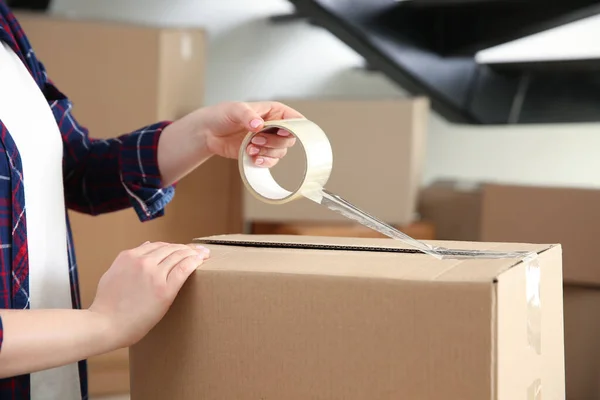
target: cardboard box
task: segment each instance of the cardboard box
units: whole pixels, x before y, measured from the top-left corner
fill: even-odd
[[[445,180],[435,182],[421,190],[418,205],[418,211],[422,220],[432,223],[436,230],[436,239],[441,240],[470,241],[476,241],[480,239],[482,204],[481,185],[477,183]]]
[[[600,290],[571,286],[565,286],[564,291],[564,324],[566,371],[566,386],[567,400],[591,400],[600,399]]]
[[[43,14],[32,12],[18,12],[16,16],[29,38],[39,59],[45,64],[51,78],[57,85],[74,103],[73,114],[92,129],[95,137],[106,138],[138,128],[155,121],[148,121],[149,115],[158,120],[179,118],[199,107],[204,102],[204,85],[206,46],[206,32],[199,28],[188,29],[170,28],[85,19],[75,19],[65,16]]]
[[[71,19],[66,17],[20,12],[17,17],[27,33],[37,55],[45,65],[52,80],[74,103],[73,114],[89,131],[93,138],[110,138],[161,120],[174,120],[198,108],[203,106],[206,34],[202,29],[174,29],[109,22]],[[89,306],[94,298],[98,281],[120,251],[137,246],[147,240],[158,241],[186,242],[201,232],[205,235],[243,231],[242,218],[241,181],[235,160],[214,158],[180,182],[174,199],[167,207],[165,217],[142,224],[131,209],[95,217],[70,212],[78,261],[83,307]],[[128,350],[120,350],[88,360],[90,395],[125,393],[129,391]]]
[[[564,280],[567,284],[600,286],[600,247],[596,241],[600,236],[600,190],[556,187],[539,187],[515,185],[485,184],[482,191],[481,241],[523,242],[560,243],[564,250]]]
[[[410,99],[382,100],[313,100],[281,99],[284,103],[298,110],[307,118],[315,122],[326,132],[333,148],[334,162],[332,173],[327,188],[356,205],[390,224],[405,225],[415,221],[418,193],[424,163],[429,105],[428,99],[419,97]],[[254,198],[249,192],[245,191],[244,202],[244,217],[246,221],[289,221],[344,221],[344,217],[312,202],[304,199],[273,207]],[[298,186],[305,167],[302,146],[294,146],[280,163],[272,169],[273,175],[283,187],[292,189]]]
[[[561,243],[564,253],[564,315],[567,400],[591,400],[600,399],[600,311],[600,290],[593,287],[598,285],[600,274],[597,264],[599,252],[593,239],[600,233],[600,214],[597,207],[600,202],[600,191],[591,189],[536,187],[517,185],[483,184],[475,185],[458,182],[438,182],[423,190],[420,201],[423,219],[434,222],[440,239],[464,239],[466,233],[477,240],[544,242]],[[578,287],[574,283],[592,287]]]
[[[600,248],[592,238],[600,237],[600,190],[562,187],[544,187],[504,184],[451,181],[439,181],[423,189],[420,194],[419,209],[422,219],[434,223],[439,240],[469,240],[489,242],[514,242],[561,243],[564,253],[564,280],[566,284],[589,286],[600,286],[600,268],[597,261],[600,257]]]
[[[309,399],[394,399],[529,400],[534,399],[561,400],[565,399],[561,257],[561,246],[549,245],[432,242],[457,249],[529,250],[539,252],[539,270],[516,259],[476,260],[439,260],[411,249],[392,239],[331,238],[298,236],[223,235],[198,240],[212,248],[212,257],[188,280],[165,318],[140,342],[131,348],[131,400],[176,399],[180,400]],[[541,308],[528,301],[527,290],[541,294]],[[534,343],[541,343],[539,355]]]

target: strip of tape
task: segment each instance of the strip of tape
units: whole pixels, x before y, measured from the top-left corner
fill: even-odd
[[[541,355],[541,328],[542,324],[541,320],[542,316],[541,309],[541,269],[539,263],[539,259],[535,258],[528,261],[526,265],[526,288],[527,310],[527,333],[529,346],[539,355]]]
[[[528,388],[527,400],[542,400],[542,392],[541,379],[536,379]]]
[[[320,204],[332,195],[326,194],[325,187],[331,175],[333,164],[333,153],[331,145],[325,132],[314,122],[304,118],[270,121],[266,121],[262,131],[255,133],[251,132],[247,134],[241,145],[238,160],[238,165],[243,182],[248,191],[259,200],[269,204],[282,204],[302,198],[306,198]],[[393,237],[428,254],[434,255],[438,258],[464,258],[468,259],[479,258],[517,258],[522,260],[526,267],[527,334],[529,345],[537,354],[541,354],[541,327],[540,266],[535,252],[502,252],[471,250],[453,250],[432,246],[402,233],[397,235],[392,233]],[[256,166],[246,150],[253,137],[262,132],[271,132],[280,129],[286,130],[293,135],[304,149],[305,159],[305,167],[302,180],[294,191],[285,189],[274,179],[269,168]]]

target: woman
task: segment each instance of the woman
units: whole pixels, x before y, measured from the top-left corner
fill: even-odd
[[[159,122],[111,140],[93,140],[71,115],[71,103],[48,78],[42,64],[38,61],[18,23],[6,4],[0,1],[0,148],[0,267],[0,399],[49,399],[66,400],[87,398],[85,358],[131,345],[144,336],[163,316],[186,279],[209,255],[206,248],[164,243],[147,243],[120,253],[100,281],[93,305],[83,311],[80,306],[76,266],[66,208],[97,215],[132,206],[142,221],[161,216],[174,191],[173,184],[214,155],[235,158],[246,132],[260,130],[265,120],[302,117],[299,113],[279,103],[231,103],[200,109],[175,122]],[[257,136],[247,150],[257,165],[269,167],[276,163],[294,143],[293,138],[280,131],[279,135]]]

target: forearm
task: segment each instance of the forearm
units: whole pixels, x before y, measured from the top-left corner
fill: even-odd
[[[88,310],[0,310],[2,321],[4,338],[0,352],[0,378],[9,377],[65,365],[116,349],[115,341],[111,337],[112,333],[107,322],[101,315]]]
[[[198,120],[202,120],[194,112],[172,123],[164,129],[160,137],[159,141],[157,158],[163,186],[170,186],[184,177],[196,168],[209,159],[212,155],[209,151],[205,140],[206,136],[202,134],[201,129],[198,125]]]

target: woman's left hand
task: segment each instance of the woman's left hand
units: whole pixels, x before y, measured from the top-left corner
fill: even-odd
[[[197,131],[205,136],[205,144],[208,150],[212,154],[228,158],[238,158],[239,150],[244,138],[248,132],[257,132],[264,128],[264,121],[297,118],[304,118],[299,112],[279,102],[227,102],[197,110],[200,126]],[[287,153],[287,149],[295,144],[295,138],[286,131],[278,130],[277,134],[268,133],[256,135],[249,146],[245,150],[253,159],[256,166],[272,167]]]

